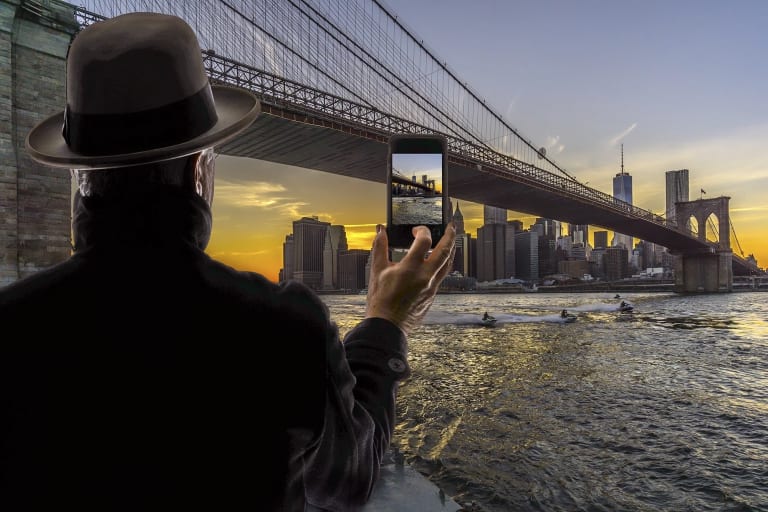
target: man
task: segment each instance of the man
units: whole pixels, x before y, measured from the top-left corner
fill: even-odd
[[[407,335],[420,324],[452,262],[456,229],[451,226],[428,258],[431,236],[425,226],[414,230],[415,240],[407,257],[396,264],[389,261],[386,232],[380,226],[374,242],[365,319],[342,340],[323,303],[310,289],[293,282],[277,285],[256,274],[236,271],[204,254],[210,233],[214,166],[212,148],[236,136],[257,118],[259,100],[244,90],[210,85],[203,69],[199,45],[191,28],[178,17],[134,12],[94,24],[79,33],[71,45],[67,65],[67,103],[65,111],[40,122],[28,135],[27,150],[39,162],[71,170],[77,185],[73,214],[74,254],[67,261],[0,289],[0,503],[2,510],[48,510],[45,505],[80,510],[178,510],[190,507],[218,510],[356,510],[368,499],[393,432],[397,383],[408,376]]]

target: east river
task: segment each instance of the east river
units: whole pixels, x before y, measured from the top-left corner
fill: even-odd
[[[768,293],[758,292],[687,296],[670,293],[622,293],[619,300],[611,293],[542,293],[438,295],[423,326],[410,336],[411,378],[402,384],[398,398],[398,421],[392,446],[413,466],[460,503],[491,512],[530,511],[768,511]],[[323,296],[343,334],[363,317],[365,296]],[[479,324],[485,311],[499,319],[493,328]],[[578,316],[574,323],[563,323],[558,315],[563,308]],[[632,313],[619,313],[617,308],[621,298],[635,306]]]

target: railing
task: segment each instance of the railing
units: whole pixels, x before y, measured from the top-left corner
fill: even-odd
[[[204,50],[202,54],[206,69],[212,81],[245,88],[257,94],[265,104],[288,110],[300,111],[320,119],[326,119],[335,123],[344,122],[363,127],[384,136],[394,133],[434,133],[438,131],[425,125],[385,112],[369,103],[364,104],[317,89],[217,54],[214,50]],[[569,176],[544,154],[533,149],[533,154],[550,167],[566,176],[558,175],[525,161],[496,150],[489,145],[476,139],[467,140],[450,133],[439,132],[447,137],[450,153],[448,158],[455,162],[470,166],[476,166],[486,172],[523,183],[561,195],[568,195],[574,199],[591,203],[624,215],[649,222],[693,238],[690,232],[683,226],[667,222],[665,218],[582,184]],[[77,6],[75,10],[76,19],[82,26],[86,26],[105,17]],[[527,141],[524,141],[529,150],[535,147]]]
[[[324,92],[216,54],[210,51],[203,51],[204,65],[212,81],[244,88],[256,93],[267,105],[298,110],[317,117],[350,122],[384,134],[401,133],[434,133],[428,127],[388,114],[368,105],[364,105]],[[443,134],[447,137],[450,153],[449,158],[470,165],[480,166],[483,171],[509,178],[560,194],[568,194],[579,200],[587,199],[605,208],[691,236],[687,230],[667,222],[664,217],[638,207],[568,178],[554,174],[522,161],[492,150],[486,146]]]

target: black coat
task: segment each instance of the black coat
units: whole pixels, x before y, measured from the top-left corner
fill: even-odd
[[[382,319],[366,319],[348,333],[343,344],[324,304],[309,288],[294,282],[277,285],[257,274],[237,271],[205,255],[211,224],[210,210],[200,198],[173,187],[157,186],[106,199],[77,197],[73,223],[77,250],[69,260],[0,289],[0,510],[39,510],[38,504],[56,502],[56,509],[99,510],[173,510],[210,505],[212,510],[304,510],[305,501],[330,510],[354,510],[367,499],[393,431],[397,382],[408,376],[405,336],[396,326]]]

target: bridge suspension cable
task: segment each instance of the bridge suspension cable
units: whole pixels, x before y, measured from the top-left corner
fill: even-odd
[[[742,257],[744,256],[744,253],[742,248],[738,240],[735,229],[732,219],[729,218],[730,225],[731,229],[731,232],[738,248],[739,252]]]
[[[576,179],[514,128],[497,113],[398,17],[380,0],[199,0],[191,3],[174,0],[81,0],[84,9],[105,17],[141,10],[174,14],[183,17],[195,30],[203,48],[233,60],[333,95],[367,105],[384,113],[405,119],[418,126],[462,140],[523,163],[529,167],[564,176],[577,183]]]

